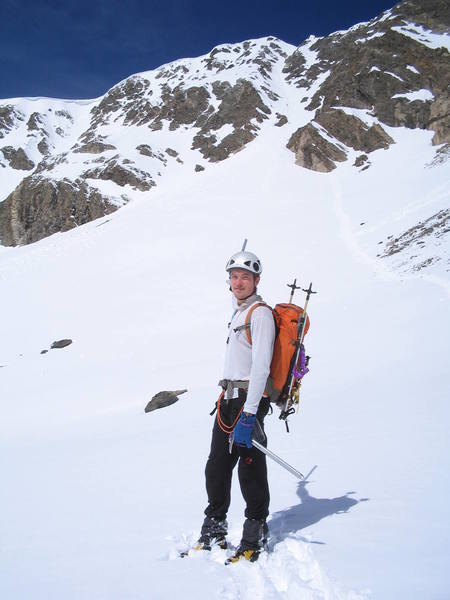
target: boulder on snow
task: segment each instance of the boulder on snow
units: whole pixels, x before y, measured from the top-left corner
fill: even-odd
[[[71,339],[62,339],[60,340],[54,341],[51,346],[51,349],[58,349],[66,347],[71,344],[73,343]]]
[[[173,404],[179,400],[178,396],[188,391],[186,388],[182,390],[170,391],[162,391],[156,394],[149,402],[145,408],[145,413],[151,412],[157,409],[169,406]]]

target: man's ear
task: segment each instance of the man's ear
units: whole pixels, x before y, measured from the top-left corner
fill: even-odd
[[[259,275],[255,277],[255,286],[257,286],[258,285],[260,280],[260,276]]]

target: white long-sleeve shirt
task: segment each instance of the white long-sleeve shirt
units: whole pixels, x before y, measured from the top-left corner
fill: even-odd
[[[233,304],[234,312],[229,327],[229,335],[226,349],[224,371],[224,378],[230,380],[244,380],[249,381],[246,401],[244,405],[244,411],[249,413],[256,414],[262,396],[263,396],[270,370],[275,336],[275,327],[274,320],[271,310],[264,306],[256,308],[251,315],[250,326],[252,345],[249,344],[245,328],[235,331],[238,326],[244,325],[247,314],[252,305],[263,300],[259,296],[253,295],[239,306],[233,295]]]

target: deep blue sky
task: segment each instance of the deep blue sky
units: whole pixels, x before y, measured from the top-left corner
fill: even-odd
[[[296,45],[310,35],[326,35],[338,29],[344,29],[360,21],[368,20],[395,4],[395,0],[318,0],[221,0],[0,0],[0,98],[31,96],[48,96],[62,98],[93,98],[103,94],[118,81],[134,73],[151,69],[175,59],[205,54],[218,44],[272,35]]]

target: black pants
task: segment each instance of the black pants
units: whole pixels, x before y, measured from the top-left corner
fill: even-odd
[[[211,449],[205,470],[208,505],[205,511],[205,515],[220,519],[225,518],[230,504],[230,498],[232,475],[233,470],[239,459],[238,474],[241,491],[246,503],[245,516],[250,519],[265,519],[269,513],[269,503],[270,499],[267,476],[266,456],[256,448],[251,449],[234,444],[230,454],[229,449],[229,436],[224,433],[215,419],[212,435]],[[244,404],[246,395],[245,391],[239,389],[239,398],[222,402],[221,417],[228,424],[233,423],[240,409]],[[270,403],[267,398],[262,398],[256,416],[262,428],[264,419],[269,409]],[[264,445],[268,444],[266,439]]]

